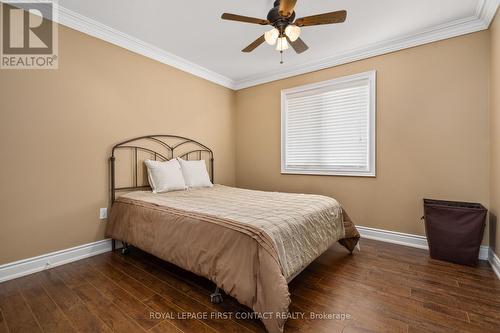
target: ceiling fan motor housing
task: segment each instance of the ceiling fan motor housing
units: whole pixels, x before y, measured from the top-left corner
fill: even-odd
[[[281,32],[283,32],[287,26],[293,22],[296,16],[295,11],[293,12],[291,16],[287,17],[284,17],[279,14],[279,11],[280,1],[275,1],[274,3],[274,7],[270,10],[267,16],[267,20],[276,28]]]

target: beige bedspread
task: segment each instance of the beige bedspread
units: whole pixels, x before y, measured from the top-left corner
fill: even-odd
[[[210,279],[226,292],[257,312],[269,314],[263,321],[269,332],[282,332],[290,300],[287,282],[338,240],[352,252],[359,238],[358,232],[337,201],[325,196],[247,190],[217,185],[213,187],[157,194],[141,191],[125,194],[114,203],[107,229],[107,236],[127,242],[183,268]]]

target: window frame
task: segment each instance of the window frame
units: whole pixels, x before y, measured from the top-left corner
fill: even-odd
[[[376,93],[376,70],[370,71],[329,80],[282,90],[281,93],[281,174],[316,175],[339,176],[366,177],[376,177]],[[360,80],[368,80],[369,86],[368,139],[368,167],[365,171],[341,169],[322,170],[290,168],[286,168],[286,124],[286,120],[288,101],[287,96],[293,94],[306,92],[312,90],[318,90],[327,88],[331,86],[335,86],[354,82]]]

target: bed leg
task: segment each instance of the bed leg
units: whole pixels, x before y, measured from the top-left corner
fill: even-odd
[[[130,253],[130,248],[128,243],[122,242],[123,246],[121,250],[122,254],[125,255],[126,255]]]
[[[116,249],[116,243],[115,239],[113,239],[111,240],[112,244],[112,251],[113,253]]]
[[[210,299],[211,303],[218,304],[222,303],[223,299],[222,300],[222,296],[218,287],[216,287],[215,292],[210,295]]]

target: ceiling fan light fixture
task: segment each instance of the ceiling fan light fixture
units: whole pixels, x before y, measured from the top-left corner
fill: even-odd
[[[269,45],[275,45],[277,41],[280,34],[279,30],[275,28],[274,28],[270,30],[266,32],[265,32],[264,36],[266,41]]]
[[[288,49],[289,47],[286,37],[281,37],[277,39],[276,50],[279,51],[283,51]]]
[[[301,31],[300,27],[299,27],[295,25],[291,24],[292,25],[288,25],[285,30],[285,34],[287,35],[290,40],[290,41],[294,42],[299,38]]]
[[[283,51],[291,47],[298,55],[310,49],[300,36],[302,27],[318,26],[321,25],[341,23],[345,22],[347,15],[347,10],[341,10],[302,17],[296,19],[295,8],[298,0],[275,0],[272,8],[267,15],[267,19],[263,19],[252,17],[228,13],[223,13],[220,19],[253,24],[264,26],[271,26],[272,29],[260,35],[256,40],[240,51],[246,53],[250,53],[265,42],[272,46],[276,44],[276,50],[280,51],[283,58]]]

